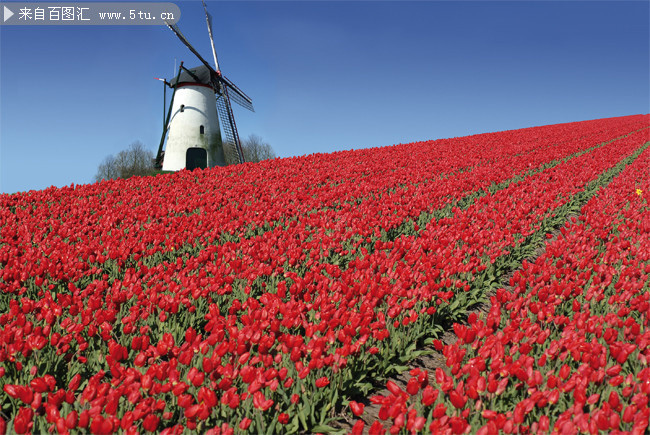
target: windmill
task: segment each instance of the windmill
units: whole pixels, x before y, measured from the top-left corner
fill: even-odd
[[[248,110],[254,111],[251,99],[227,78],[220,71],[212,33],[211,18],[204,1],[202,0],[205,13],[214,62],[214,67],[208,63],[186,39],[176,24],[165,23],[180,40],[198,59],[202,65],[188,70],[181,61],[176,77],[169,81],[162,79],[164,90],[168,87],[173,89],[170,105],[163,120],[163,131],[156,159],[156,166],[166,171],[175,171],[185,168],[189,169],[222,166],[226,164],[224,152],[227,148],[239,163],[245,162],[232,109],[231,102],[237,103]],[[169,135],[164,153],[162,148],[168,133]]]

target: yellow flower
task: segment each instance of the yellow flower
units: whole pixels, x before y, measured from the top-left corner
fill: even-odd
[[[641,189],[636,189],[636,194],[640,196],[641,196],[643,192],[642,191]]]

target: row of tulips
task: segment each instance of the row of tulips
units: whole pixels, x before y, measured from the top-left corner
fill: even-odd
[[[491,299],[490,309],[483,313],[470,315],[467,324],[453,324],[457,342],[447,345],[435,342],[446,358],[447,370],[437,369],[430,382],[428,374],[416,369],[404,388],[389,382],[390,395],[372,397],[372,401],[381,405],[380,419],[371,426],[370,433],[384,433],[388,421],[391,433],[408,433],[424,429],[457,433],[469,431],[482,434],[542,432],[575,433],[582,432],[647,433],[650,418],[650,204],[647,198],[650,191],[650,149],[646,151],[584,206],[579,216],[572,217],[561,229],[556,239],[547,245],[545,252],[533,263],[525,262],[509,281],[509,287],[499,289]],[[355,432],[364,428],[361,419],[355,427]]]
[[[643,131],[587,152],[588,146],[565,145],[575,156],[508,183],[468,204],[468,208],[450,210],[454,218],[431,219],[423,232],[414,221],[401,229],[414,233],[387,235],[393,222],[376,223],[371,236],[363,237],[363,226],[346,217],[355,211],[341,207],[337,217],[350,223],[342,227],[303,225],[297,218],[257,235],[187,247],[174,241],[162,257],[140,255],[148,248],[142,241],[126,254],[114,251],[116,246],[152,235],[147,219],[136,225],[113,224],[99,240],[82,231],[76,237],[59,217],[52,219],[52,209],[62,210],[53,200],[37,206],[28,199],[3,216],[3,249],[10,249],[11,257],[2,257],[4,289],[0,360],[4,390],[12,399],[2,407],[16,431],[83,428],[98,432],[144,429],[216,428],[227,430],[324,430],[343,397],[366,392],[372,375],[384,375],[415,339],[442,326],[435,312],[462,291],[479,287],[473,273],[489,270],[490,261],[512,256],[503,247],[527,245],[514,236],[526,238],[539,233],[552,212],[563,208],[588,181],[638,147]],[[469,262],[446,265],[433,235],[438,224],[457,232],[456,244]],[[495,220],[495,214],[508,200],[508,194],[521,198],[511,219],[540,212],[514,233],[507,221]],[[494,239],[463,239],[469,218],[511,237],[509,246]],[[642,116],[602,122],[610,126],[609,139],[642,128]],[[182,204],[169,211],[168,227],[180,217],[197,216],[183,223],[217,220],[219,213],[196,213]],[[90,207],[71,221],[81,229],[107,216]],[[26,218],[27,211],[50,226],[43,240],[34,240],[36,222]],[[554,192],[535,204],[544,183],[555,181]],[[175,180],[194,188],[194,174],[180,173]],[[133,193],[135,203],[148,201],[136,179]],[[109,204],[126,216],[130,211],[105,192]],[[196,239],[192,227],[177,232],[192,244]],[[568,155],[546,146],[552,159]],[[570,210],[566,206],[554,216],[561,219]],[[42,264],[53,260],[60,273]],[[14,265],[27,265],[15,278]],[[460,178],[476,172],[472,169],[452,176]],[[520,149],[522,154],[537,155],[533,149]],[[86,244],[95,248],[79,252]],[[457,217],[462,226],[452,226]],[[127,199],[122,191],[114,196]],[[16,202],[16,196],[2,200]]]

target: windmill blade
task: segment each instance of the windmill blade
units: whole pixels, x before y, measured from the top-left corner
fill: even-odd
[[[254,110],[252,103],[252,99],[249,97],[235,85],[229,79],[224,76],[221,76],[221,79],[225,85],[229,88],[230,92],[228,92],[229,99],[234,102],[243,107],[253,112]]]
[[[187,46],[192,53],[215,75],[218,75],[214,69],[194,48],[187,40],[184,36],[180,31],[180,30],[176,24],[171,24],[165,21],[165,23],[183,43],[183,44]]]
[[[163,115],[162,119],[163,127],[163,131],[166,127],[166,116],[165,118],[166,110],[166,89],[168,85],[168,83],[165,79],[157,78],[153,78],[160,81],[163,83]]]
[[[205,14],[206,14],[206,19],[211,45],[216,70],[219,71],[219,65],[215,48],[213,35],[212,32],[212,19],[211,15],[207,12],[207,7],[204,0],[202,0],[203,5]]]
[[[231,154],[236,157],[239,163],[244,163],[245,161],[238,134],[227,91],[226,89],[223,95],[218,96],[217,101],[217,110],[221,126],[223,132],[222,139],[222,143],[226,149],[228,149]]]
[[[240,106],[252,112],[255,112],[254,108],[252,104],[252,103],[246,100],[235,93],[236,94],[231,94],[231,98],[230,96],[231,101],[236,103]]]

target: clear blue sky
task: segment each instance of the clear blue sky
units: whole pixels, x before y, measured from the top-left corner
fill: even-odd
[[[329,2],[305,1],[208,1],[222,72],[253,98],[256,114],[234,107],[241,137],[256,133],[270,143],[280,157],[393,144],[558,123],[650,112],[648,1],[448,2],[345,1]],[[162,127],[162,85],[152,77],[172,77],[175,59],[193,67],[199,64],[167,27],[135,26],[0,27],[0,193],[91,182],[99,163],[109,154],[115,154],[138,139],[152,150],[157,149]],[[211,55],[201,2],[175,1],[183,13],[178,25],[193,45],[211,61]]]

